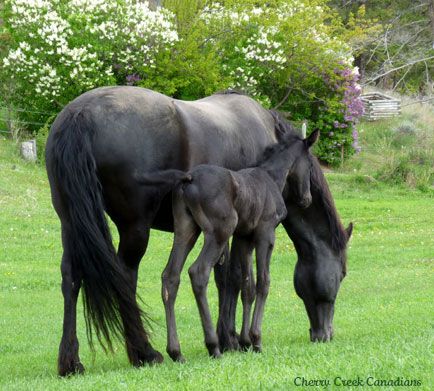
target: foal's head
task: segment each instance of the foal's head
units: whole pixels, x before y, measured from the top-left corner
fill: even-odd
[[[307,208],[312,203],[311,186],[312,156],[309,150],[319,138],[319,131],[315,130],[308,138],[302,138],[290,123],[283,121],[276,113],[271,112],[275,120],[275,128],[279,143],[269,146],[264,153],[264,161],[263,166],[267,166],[282,190],[287,182],[291,198],[294,203],[303,208]]]

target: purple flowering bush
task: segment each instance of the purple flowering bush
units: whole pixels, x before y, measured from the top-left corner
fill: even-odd
[[[329,92],[320,109],[317,118],[314,118],[315,126],[321,129],[321,142],[318,146],[316,152],[319,158],[323,161],[331,165],[337,165],[341,163],[343,157],[344,159],[362,150],[358,142],[358,133],[356,125],[363,113],[363,105],[360,98],[361,88],[358,83],[359,77],[357,68],[351,68],[342,64],[340,67],[335,68],[331,74],[323,77],[325,86],[329,88]]]

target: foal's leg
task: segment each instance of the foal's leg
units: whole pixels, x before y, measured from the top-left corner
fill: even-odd
[[[173,361],[184,362],[185,360],[181,353],[179,341],[177,333],[175,313],[174,307],[180,281],[180,275],[188,255],[196,242],[200,231],[191,216],[187,214],[184,204],[176,200],[174,195],[174,202],[173,206],[175,219],[174,236],[174,241],[170,257],[162,276],[162,297],[165,308],[167,331],[167,352]]]
[[[125,331],[125,338],[128,357],[133,366],[140,366],[146,363],[163,362],[163,356],[158,352],[152,348],[142,322],[140,313],[133,312],[128,308],[124,308],[120,300],[120,311]],[[133,288],[135,294],[137,287],[138,268],[141,259],[145,252],[148,242],[150,229],[148,225],[138,221],[119,228],[120,240],[118,252],[118,257],[124,265],[126,273]]]
[[[205,343],[210,355],[216,358],[221,356],[217,334],[213,326],[206,294],[209,277],[211,270],[221,257],[228,239],[217,240],[215,236],[205,232],[204,245],[197,259],[189,269],[189,273],[194,293],[198,307],[205,336]]]
[[[58,366],[58,373],[61,377],[76,373],[82,373],[84,368],[79,359],[79,345],[76,332],[76,307],[78,294],[80,289],[82,276],[80,270],[74,269],[69,255],[70,247],[67,242],[68,232],[62,224],[62,238],[64,250],[61,263],[62,285],[62,292],[64,299],[64,307],[63,332],[61,342],[59,347]]]
[[[219,337],[220,348],[222,351],[231,350],[238,350],[240,347],[235,327],[235,321],[237,309],[238,296],[241,288],[241,263],[240,261],[243,256],[243,247],[235,237],[232,241],[231,250],[229,261],[221,265],[216,265],[214,269],[214,274],[221,303],[219,306],[219,317],[217,325],[217,333]]]
[[[217,330],[221,351],[234,350],[239,350],[239,345],[238,338],[236,334],[235,319],[236,321],[236,308],[241,285],[241,275],[240,256],[237,242],[234,238],[232,242],[230,256],[223,265],[217,264],[214,269],[215,280],[219,294],[219,316],[217,326]]]
[[[256,300],[250,335],[254,351],[259,352],[261,351],[261,332],[264,307],[269,290],[270,280],[269,272],[270,260],[274,243],[274,227],[269,230],[264,231],[264,234],[259,236],[257,239],[256,251],[257,273]]]
[[[251,342],[249,334],[251,310],[252,304],[255,298],[255,283],[253,274],[252,257],[254,246],[253,242],[238,238],[233,240],[237,240],[240,250],[240,259],[242,275],[241,292],[241,298],[243,305],[243,312],[242,325],[239,342],[242,349],[246,350],[251,346]]]

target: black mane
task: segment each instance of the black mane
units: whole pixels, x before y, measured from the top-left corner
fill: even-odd
[[[334,251],[342,251],[346,249],[348,239],[347,234],[343,226],[338,214],[328,185],[319,163],[316,157],[311,156],[312,161],[311,178],[311,190],[313,193],[314,200],[323,208],[328,222],[331,235],[331,244]]]
[[[288,121],[282,118],[282,117],[277,111],[273,110],[269,110],[269,112],[272,116],[275,122],[275,133],[278,140],[280,140],[284,137],[287,138],[292,137],[290,136],[300,138],[300,132]]]

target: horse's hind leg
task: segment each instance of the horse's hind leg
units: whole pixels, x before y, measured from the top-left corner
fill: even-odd
[[[135,293],[137,288],[138,269],[140,261],[146,250],[150,231],[150,227],[142,222],[135,222],[119,229],[120,240],[118,252],[118,257],[124,264],[126,272]],[[140,366],[146,363],[162,362],[163,358],[161,354],[152,348],[142,322],[140,314],[131,312],[128,308],[123,308],[121,303],[120,312],[124,326],[126,347],[129,360],[135,366]]]
[[[58,366],[58,375],[65,376],[77,373],[82,373],[84,368],[79,359],[79,344],[76,332],[76,305],[81,283],[81,271],[73,267],[71,258],[69,255],[70,247],[67,242],[68,235],[64,224],[62,224],[62,238],[64,250],[61,263],[62,285],[62,292],[64,299],[64,307],[63,332],[61,342],[59,347]]]
[[[182,356],[178,337],[177,333],[175,311],[175,302],[180,282],[180,275],[187,257],[197,240],[200,230],[190,215],[186,212],[184,203],[176,198],[176,193],[173,200],[174,222],[174,241],[169,260],[162,274],[162,297],[165,308],[167,331],[167,352],[173,361],[184,362],[184,357]]]

